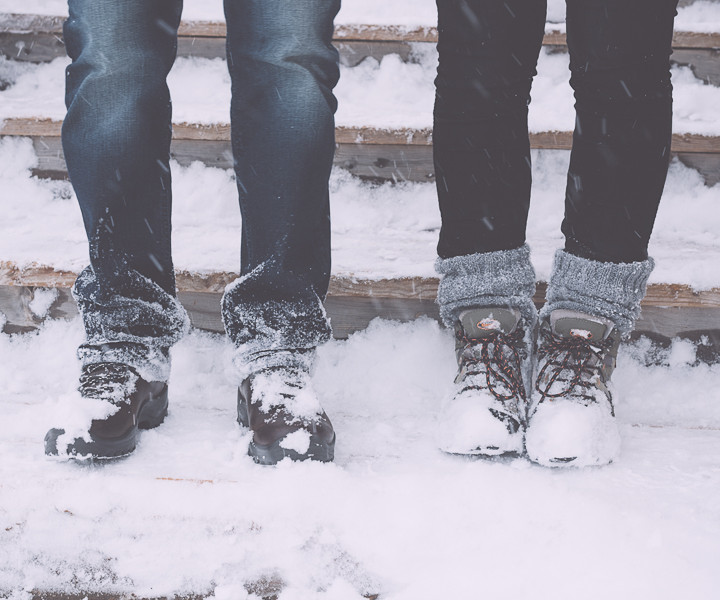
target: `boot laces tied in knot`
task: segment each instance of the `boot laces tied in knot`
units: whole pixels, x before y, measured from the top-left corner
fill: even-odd
[[[465,376],[476,376],[485,373],[486,388],[497,400],[504,401],[517,397],[525,401],[526,395],[521,372],[521,358],[517,347],[523,343],[524,335],[522,328],[518,327],[511,333],[507,334],[499,330],[487,336],[477,339],[468,337],[462,330],[457,333],[458,340],[465,344],[462,356],[462,365],[468,367]],[[510,393],[504,394],[498,390],[498,384],[502,384]],[[472,365],[483,365],[485,370],[469,370]],[[484,389],[478,385],[468,385],[463,389]],[[509,349],[509,353],[504,350]]]
[[[545,339],[541,347],[541,359],[547,355],[547,359],[537,376],[535,388],[544,399],[552,399],[571,395],[577,387],[588,389],[592,387],[589,378],[598,373],[603,365],[604,355],[613,345],[613,340],[609,338],[602,340],[593,340],[580,335],[565,337],[556,334],[551,331],[540,331]],[[553,386],[557,381],[565,384],[559,392],[551,393]],[[560,378],[564,370],[573,373],[569,380]],[[579,395],[593,401],[593,396],[586,394]],[[546,378],[549,369],[553,369],[552,374]]]

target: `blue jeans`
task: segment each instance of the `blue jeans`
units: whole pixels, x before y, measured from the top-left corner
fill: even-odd
[[[112,358],[141,367],[149,355],[159,361],[187,327],[187,317],[175,299],[175,285],[171,251],[171,181],[169,163],[171,132],[171,103],[165,79],[175,59],[182,0],[69,0],[69,16],[64,29],[66,46],[73,63],[67,69],[66,103],[68,110],[62,134],[68,172],[80,204],[90,249],[90,262],[73,289],[87,330],[87,342],[79,352],[86,363]],[[223,299],[223,316],[229,336],[247,357],[277,348],[310,348],[329,337],[330,330],[322,305],[329,281],[330,262],[328,181],[334,149],[334,88],[339,76],[337,51],[331,45],[333,22],[341,0],[225,0],[228,66],[232,81],[232,142],[242,221],[241,277]],[[268,302],[273,302],[274,313],[268,314]]]
[[[591,260],[622,263],[647,260],[647,249],[670,160],[672,97],[669,60],[677,0],[567,0],[567,41],[570,57],[571,85],[575,94],[576,121],[566,190],[565,217],[562,226],[568,252]],[[531,190],[531,170],[527,120],[531,86],[544,34],[546,0],[437,0],[439,15],[439,63],[433,137],[435,168],[442,223],[437,253],[443,258],[519,248],[524,244]]]

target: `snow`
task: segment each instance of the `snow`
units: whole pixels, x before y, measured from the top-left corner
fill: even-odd
[[[50,308],[55,300],[57,299],[58,293],[57,288],[36,288],[33,293],[33,298],[28,305],[32,313],[37,317],[42,319],[46,317]]]
[[[432,44],[414,44],[414,61],[405,63],[396,55],[387,55],[380,61],[369,57],[356,67],[341,67],[341,78],[336,90],[339,105],[336,120],[339,126],[390,128],[431,128],[437,54]],[[178,58],[167,80],[173,100],[173,119],[174,123],[224,124],[229,122],[230,81],[224,59]],[[64,87],[64,70],[70,59],[60,57],[49,63],[37,65],[20,65],[0,58],[0,80],[5,79],[15,83],[0,93],[0,119],[41,117],[61,120],[65,116],[64,96],[57,91]],[[555,131],[572,131],[574,124],[574,99],[569,83],[568,55],[542,50],[538,65],[538,76],[534,79],[529,116],[529,127],[532,132]],[[720,102],[720,88],[705,83],[695,77],[689,67],[673,67],[674,103],[673,129],[677,133],[720,135],[720,121],[716,117],[716,107]]]
[[[308,451],[311,440],[310,432],[300,429],[287,435],[280,443],[280,447],[288,450],[292,450],[300,454],[304,454]]]
[[[716,564],[720,549],[720,365],[697,364],[695,345],[680,339],[659,356],[646,340],[621,348],[615,383],[622,447],[619,458],[607,468],[560,471],[538,467],[523,459],[490,461],[447,456],[436,448],[441,399],[452,389],[455,366],[452,334],[427,318],[404,324],[378,320],[346,341],[330,341],[319,350],[313,384],[338,433],[335,464],[283,463],[273,468],[257,467],[246,454],[250,433],[236,424],[236,396],[231,345],[223,337],[195,331],[173,349],[169,415],[163,427],[143,433],[137,451],[124,461],[92,466],[51,461],[42,454],[45,431],[62,423],[77,431],[104,405],[83,405],[75,389],[80,369],[74,352],[84,337],[80,321],[47,321],[37,333],[0,336],[0,380],[2,384],[0,457],[0,595],[27,600],[32,590],[146,596],[212,593],[217,600],[253,599],[276,590],[280,600],[355,600],[376,592],[385,600],[492,597],[502,599],[715,598],[720,582]],[[440,221],[434,184],[371,185],[335,169],[331,182],[334,274],[367,278],[432,275]],[[77,205],[69,183],[37,180],[29,172],[38,163],[29,139],[0,139],[0,258],[24,266],[37,263],[77,272],[87,263],[87,246]],[[658,264],[650,282],[686,283],[700,290],[720,286],[720,185],[706,187],[697,171],[672,163],[650,250]],[[173,162],[175,264],[178,269],[203,273],[238,269],[241,224],[232,172],[194,164],[184,169]],[[430,45],[416,45],[414,62],[402,63],[393,55],[342,71],[338,124],[386,127],[430,127],[436,55]],[[569,153],[558,151],[534,151],[534,184],[528,238],[539,279],[547,279],[554,249],[563,243],[559,229]],[[230,84],[223,60],[179,59],[170,77],[176,122],[226,123]],[[65,58],[43,66],[0,61],[0,78],[16,83],[0,94],[0,118],[36,116],[62,119]],[[565,55],[542,54],[531,107],[532,130],[571,129],[572,107]],[[718,89],[701,84],[686,67],[673,69],[676,132],[717,134]],[[344,0],[338,23],[378,23],[411,27],[435,25],[434,0]],[[677,29],[719,31],[720,3],[698,2],[679,11]],[[222,19],[221,0],[185,0],[186,19]],[[65,14],[65,0],[24,0],[22,10],[29,13]],[[549,1],[548,28],[564,28],[564,2]],[[45,315],[48,293],[39,291],[33,311]],[[17,0],[0,0],[0,11],[17,11]],[[297,436],[283,443],[298,450],[305,441]],[[651,354],[659,364],[645,365]]]
[[[434,184],[404,183],[393,185],[374,185],[363,182],[336,168],[331,180],[333,274],[341,276],[375,279],[398,277],[433,277],[440,220]],[[0,258],[23,266],[37,263],[78,273],[87,263],[87,244],[76,202],[68,182],[44,181],[31,177],[29,170],[37,161],[28,139],[0,139],[0,183],[6,199],[23,198],[23,202],[4,201],[2,231],[13,233],[0,236]],[[683,283],[702,290],[720,286],[720,211],[720,185],[706,187],[698,173],[676,162],[672,163],[649,251],[658,264],[650,279],[654,283]],[[173,213],[175,268],[200,273],[238,270],[241,220],[237,206],[237,193],[231,172],[207,167],[197,162],[185,169],[172,162],[174,194]],[[560,226],[569,153],[560,151],[535,151],[533,199],[529,215],[528,240],[533,252],[533,262],[540,280],[548,280],[554,251],[563,244]]]
[[[716,501],[720,480],[720,404],[715,391],[720,384],[720,365],[644,366],[641,347],[623,347],[614,383],[624,391],[617,407],[624,447],[617,462],[606,468],[559,472],[531,465],[524,459],[498,462],[451,457],[436,450],[434,435],[441,397],[451,387],[455,369],[452,334],[425,318],[410,325],[379,321],[344,342],[332,341],[320,349],[314,384],[338,432],[336,464],[281,463],[277,468],[258,467],[245,453],[250,434],[235,423],[235,390],[226,368],[230,345],[219,336],[194,332],[174,349],[170,415],[160,428],[143,433],[136,453],[123,461],[92,467],[49,461],[42,455],[42,437],[67,411],[59,397],[77,385],[74,350],[82,336],[80,322],[48,322],[39,333],[0,337],[0,376],[4,389],[0,412],[6,430],[0,441],[0,587],[24,598],[23,590],[42,589],[158,596],[216,590],[216,598],[246,598],[245,586],[284,585],[280,599],[352,599],[371,592],[389,600],[491,596],[516,600],[544,598],[714,598],[720,579],[715,565],[720,547],[720,508]]]
[[[715,0],[697,0],[691,4],[679,9],[675,22],[675,29],[678,31],[690,31],[708,33],[715,33],[720,32],[720,4]]]
[[[586,405],[574,401],[560,398],[542,403],[532,415],[529,421],[526,437],[526,446],[528,455],[535,462],[550,467],[554,466],[554,460],[561,458],[573,458],[572,464],[578,467],[607,464],[615,460],[619,454],[621,442],[616,422],[612,417],[609,405],[599,398],[597,403]]]
[[[522,431],[511,435],[505,422],[495,416],[499,411],[502,415],[502,404],[494,399],[490,393],[474,391],[457,395],[445,402],[439,412],[439,422],[437,428],[436,443],[440,449],[451,454],[466,455],[480,454],[485,455],[499,455],[511,452],[522,453],[523,439]],[[473,379],[469,378],[465,381],[473,383]]]

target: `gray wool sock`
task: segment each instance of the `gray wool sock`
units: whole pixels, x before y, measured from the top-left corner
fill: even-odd
[[[559,249],[556,253],[551,277],[547,292],[547,302],[540,312],[541,319],[547,316],[554,310],[560,309],[574,310],[612,320],[623,335],[627,335],[633,330],[636,320],[640,313],[640,303],[646,292],[647,282],[655,262],[650,258],[644,261],[629,263],[614,263],[594,261],[576,256]]]
[[[537,311],[532,300],[535,290],[535,273],[530,261],[530,250],[527,244],[515,249],[473,254],[444,259],[438,258],[434,267],[441,276],[437,298],[443,323],[450,327],[457,321],[460,313],[464,310],[476,307],[499,306],[519,309],[527,324],[534,325],[537,319]]]

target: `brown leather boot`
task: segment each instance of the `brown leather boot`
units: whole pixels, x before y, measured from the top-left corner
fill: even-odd
[[[84,367],[80,376],[79,391],[83,397],[110,402],[117,407],[117,411],[103,420],[93,420],[88,431],[87,439],[77,438],[67,443],[65,447],[58,448],[58,438],[65,433],[65,429],[51,429],[45,436],[45,453],[49,455],[65,455],[70,458],[81,459],[110,459],[129,455],[135,448],[138,429],[149,429],[160,425],[167,414],[168,400],[168,387],[166,382],[148,382],[143,379],[129,366],[119,363],[96,363]]]
[[[302,370],[290,367],[273,367],[256,372],[244,380],[238,390],[238,422],[252,430],[253,436],[247,452],[257,464],[273,465],[287,457],[294,461],[313,460],[330,463],[334,457],[335,435],[332,424],[320,405],[311,385],[309,375]]]

